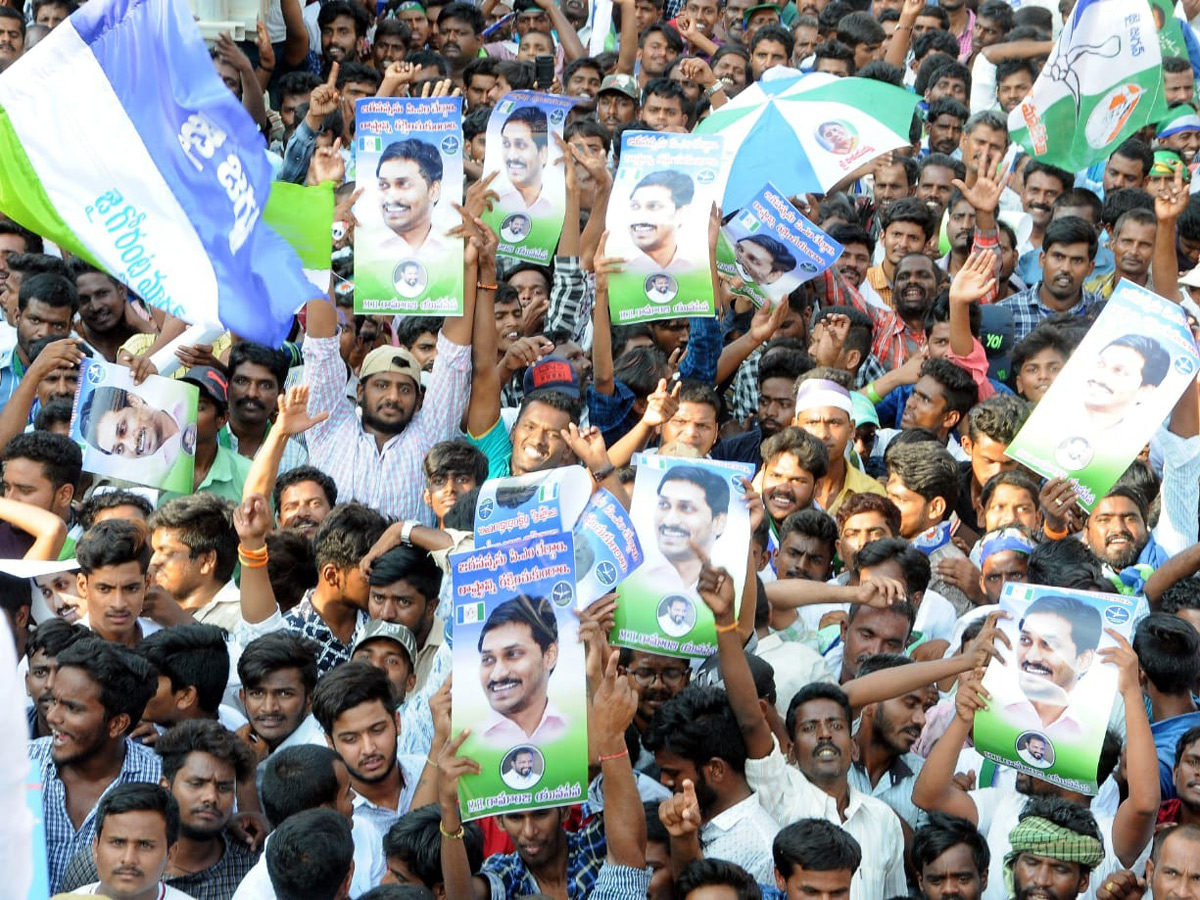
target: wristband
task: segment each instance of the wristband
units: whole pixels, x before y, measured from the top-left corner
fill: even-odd
[[[706,99],[710,99],[715,93],[724,89],[725,85],[722,79],[719,78],[705,90],[703,95]]]
[[[629,757],[628,747],[618,753],[609,755],[599,755],[598,759],[601,763]]]
[[[264,568],[268,563],[267,558],[257,559],[247,557],[239,552],[239,562],[243,568],[249,569]]]
[[[719,634],[732,632],[737,630],[738,624],[736,620],[728,625],[717,625],[714,630]]]
[[[440,769],[439,765],[430,754],[427,757],[427,764],[436,769]]]
[[[615,468],[612,464],[608,464],[595,471],[591,471],[590,473],[595,482],[599,483],[609,477],[615,472]]]
[[[879,404],[883,398],[878,394],[874,379],[864,387],[864,393],[873,404]]]
[[[1060,531],[1053,530],[1044,523],[1043,526],[1043,535],[1049,539],[1057,541],[1068,537],[1069,533],[1068,529],[1064,528]]]
[[[266,560],[268,556],[268,550],[266,546],[256,549],[247,548],[239,543],[238,548],[239,555],[246,557],[252,560]]]
[[[491,291],[498,291],[498,285],[493,283],[494,284],[489,284],[478,281],[477,284],[477,289]]]
[[[439,831],[443,837],[452,840],[462,840],[465,833],[465,827],[461,824],[457,831],[453,833],[447,831],[441,821],[439,819]]]

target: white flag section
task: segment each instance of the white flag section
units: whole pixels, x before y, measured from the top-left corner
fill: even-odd
[[[1162,60],[1155,20],[1148,0],[1079,0],[1028,97],[1008,115],[1011,138],[1039,160],[1075,172],[1109,156],[1113,148],[1146,124],[1156,122],[1166,114],[1161,71]]]

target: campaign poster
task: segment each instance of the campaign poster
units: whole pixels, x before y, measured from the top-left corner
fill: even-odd
[[[577,582],[577,607],[582,610],[601,597],[610,593],[642,564],[644,556],[632,519],[614,495],[601,488],[593,494],[574,526]]]
[[[452,722],[453,734],[472,729],[459,752],[481,764],[482,774],[460,778],[460,805],[464,821],[507,812],[555,807],[582,802],[588,786],[587,703],[584,648],[578,637],[573,539],[570,533],[563,533],[450,555],[454,620]]]
[[[1000,597],[1000,608],[1010,616],[998,623],[1011,642],[1011,650],[1003,649],[1004,661],[991,660],[981,684],[990,695],[988,709],[975,713],[974,746],[983,756],[1068,789],[1090,795],[1096,794],[1099,758],[1117,689],[1118,668],[1102,661],[1099,651],[1117,644],[1104,628],[1112,628],[1131,642],[1137,597],[1081,591],[1009,582]]]
[[[608,231],[607,256],[626,260],[623,270],[608,279],[612,322],[621,325],[644,321],[715,315],[714,295],[709,256],[708,228],[712,204],[719,201],[715,180],[721,164],[723,141],[720,135],[626,132],[622,137],[621,155],[605,222]]]
[[[781,191],[769,183],[744,208],[732,216],[722,227],[717,250],[717,268],[720,273],[734,279],[732,293],[746,297],[759,307],[769,303],[773,309],[799,286],[829,268],[842,253],[843,247],[800,213]]]
[[[588,501],[592,486],[589,474],[581,466],[564,466],[545,471],[486,480],[480,489],[476,510],[474,532],[476,547],[484,547],[571,530]]]
[[[695,547],[715,565],[728,570],[735,586],[737,608],[741,604],[750,535],[749,514],[744,502],[744,480],[753,476],[753,465],[638,453],[634,459],[636,473],[630,514],[646,560],[618,589],[618,606],[610,640],[614,645],[683,658],[706,658],[717,651],[715,625],[711,612],[696,590],[702,560]]]
[[[172,492],[192,493],[199,393],[197,387],[179,380],[152,375],[135,387],[129,368],[95,359],[83,359],[70,426],[70,436],[81,447],[84,472],[113,477]]]
[[[1163,57],[1171,56],[1188,57],[1187,47],[1183,36],[1181,24],[1175,15],[1175,3],[1170,0],[1150,0],[1152,13],[1158,33],[1161,53]]]
[[[370,98],[356,101],[357,183],[364,191],[355,205],[355,312],[362,314],[400,314],[422,316],[455,316],[463,313],[463,241],[447,234],[462,222],[453,205],[463,198],[462,98]]]
[[[1196,376],[1200,359],[1182,307],[1123,279],[1078,347],[1006,451],[1009,457],[1047,478],[1063,477],[1072,481],[1078,501],[1088,511],[1103,498],[1167,417],[1187,386]]]
[[[514,261],[550,265],[562,231],[565,211],[565,184],[562,154],[555,137],[562,137],[566,116],[575,102],[570,98],[530,91],[514,91],[505,95],[494,108],[489,118],[483,174],[499,173],[492,186],[499,198],[482,218],[499,236],[498,255]]]

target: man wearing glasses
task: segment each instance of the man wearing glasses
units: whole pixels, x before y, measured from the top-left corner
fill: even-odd
[[[653,754],[644,749],[644,737],[656,712],[661,706],[680,692],[690,681],[691,670],[686,660],[634,650],[622,649],[620,663],[624,673],[630,675],[638,698],[638,706],[633,723],[637,730],[641,749],[640,758],[634,758],[634,767],[642,772],[655,768]]]

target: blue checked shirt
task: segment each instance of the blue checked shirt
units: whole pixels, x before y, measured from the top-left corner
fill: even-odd
[[[584,900],[591,897],[599,874],[605,863],[607,850],[602,817],[595,817],[577,832],[567,832],[567,892],[569,900]],[[485,860],[481,872],[491,885],[491,900],[505,900],[538,893],[542,890],[518,853],[491,856]]]
[[[40,770],[50,894],[59,893],[61,880],[68,864],[77,853],[92,846],[95,835],[95,807],[91,809],[77,830],[67,812],[66,791],[51,756],[51,738],[41,738],[27,743],[28,756]],[[131,783],[158,783],[161,776],[161,764],[159,756],[151,749],[126,739],[125,744],[126,753],[120,772],[105,790],[103,797],[116,785]]]
[[[1039,294],[1041,281],[1033,286],[1000,301],[996,305],[1011,311],[1014,325],[1014,342],[1019,342],[1037,327],[1044,319],[1058,313],[1042,303]],[[1098,295],[1085,289],[1079,302],[1064,312],[1080,316],[1084,316],[1096,310],[1104,301]]]
[[[332,632],[310,601],[314,590],[310,589],[296,606],[284,614],[277,609],[266,619],[258,623],[243,622],[238,625],[235,636],[244,647],[255,639],[276,631],[290,630],[317,643],[320,648],[317,658],[319,673],[324,675],[336,666],[349,661],[354,641],[369,621],[368,616],[361,609],[357,612],[354,632],[348,644],[343,643]]]

